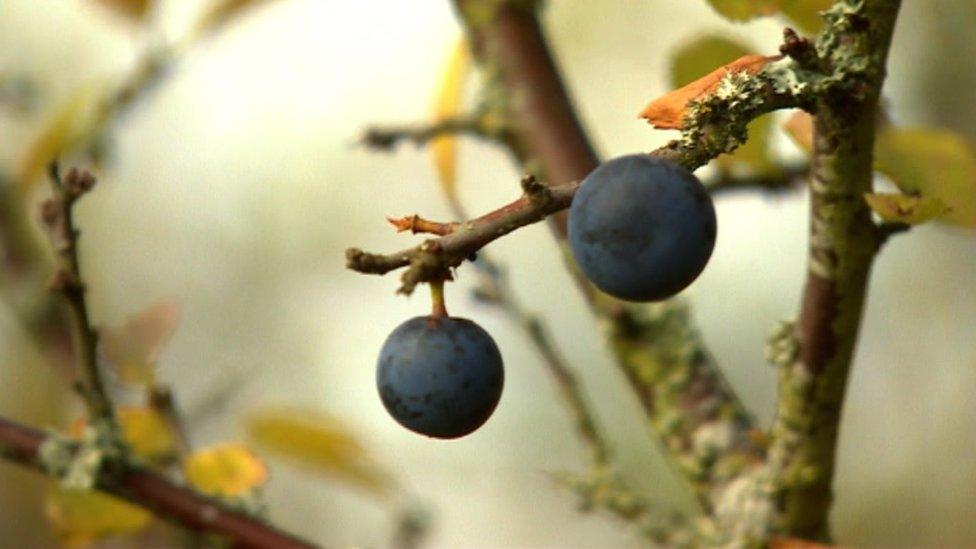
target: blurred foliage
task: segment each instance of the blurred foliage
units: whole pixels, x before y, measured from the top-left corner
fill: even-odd
[[[722,16],[732,21],[739,22],[747,21],[760,17],[778,14],[783,16],[800,30],[806,33],[816,33],[822,24],[818,13],[832,6],[833,0],[707,0],[713,9]]]
[[[266,465],[242,444],[228,443],[195,452],[184,460],[183,469],[187,482],[204,493],[217,496],[232,497],[247,497],[255,489],[263,485],[268,479],[268,471]]]
[[[440,83],[436,92],[435,107],[435,123],[458,116],[462,102],[465,84],[471,70],[471,58],[466,38],[461,38],[455,44],[443,69]],[[456,200],[456,171],[457,137],[453,133],[435,138],[430,144],[431,152],[442,190],[450,200]]]
[[[120,381],[129,384],[151,385],[155,380],[157,362],[165,346],[169,342],[179,323],[180,315],[180,304],[174,300],[163,298],[136,315],[129,317],[125,323],[116,327],[107,326],[99,329],[101,350],[106,360],[114,369]]]
[[[813,117],[804,111],[796,110],[787,120],[784,124],[783,128],[787,134],[798,148],[803,152],[808,155],[812,152],[813,146]]]
[[[886,220],[915,224],[934,218],[956,226],[976,227],[976,146],[962,135],[948,130],[931,128],[908,128],[885,126],[878,133],[875,144],[875,169],[891,180],[905,195],[875,195],[867,200],[873,210]],[[784,129],[802,151],[808,154],[812,151],[813,118],[806,113],[796,112],[785,124]]]
[[[110,88],[106,84],[93,82],[81,86],[52,113],[37,136],[28,147],[21,164],[17,179],[23,192],[37,182],[49,163],[64,153],[89,142],[98,132],[106,117],[106,99],[109,95]]]
[[[269,408],[257,412],[247,419],[246,426],[249,434],[259,446],[304,465],[353,483],[379,495],[387,495],[394,487],[390,477],[375,464],[353,434],[354,430],[335,417],[314,409],[302,408]]]
[[[113,496],[92,490],[82,490],[53,485],[49,492],[46,507],[46,513],[58,538],[68,544],[86,544],[99,538],[138,532],[147,527],[152,521],[152,513]],[[124,407],[117,410],[117,417],[123,432],[123,437],[137,457],[156,464],[173,459],[176,451],[176,438],[170,427],[160,415],[150,408]],[[79,419],[68,428],[68,435],[76,440],[82,437],[87,424],[86,419]]]
[[[130,534],[142,531],[152,523],[153,517],[150,512],[107,494],[86,490],[71,490],[53,486],[49,492],[45,511],[58,539],[68,545],[84,545],[101,538],[125,534]]]
[[[164,417],[156,410],[145,407],[122,407],[117,410],[117,417],[123,431],[123,436],[130,446],[135,455],[153,462],[165,462],[174,458],[178,447],[178,443],[176,435]]]
[[[902,223],[912,225],[919,224],[940,217],[951,211],[940,199],[933,197],[923,197],[911,196],[894,193],[865,193],[865,199],[869,206],[883,221],[893,223]]]
[[[940,218],[951,224],[976,228],[976,147],[964,137],[946,130],[917,128],[892,128],[879,134],[875,150],[875,161],[877,169],[891,179],[902,192],[914,196],[937,199],[951,209]]]

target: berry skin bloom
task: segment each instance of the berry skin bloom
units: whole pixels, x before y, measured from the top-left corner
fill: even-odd
[[[568,222],[569,240],[574,257],[585,275],[601,290],[620,299],[635,301],[659,301],[675,295],[694,281],[702,271],[710,258],[716,238],[716,217],[712,200],[698,179],[691,173],[674,163],[648,155],[637,154],[620,157],[602,164],[585,178],[571,205]]]
[[[422,316],[410,319],[396,328],[386,340],[381,350],[377,368],[377,385],[383,404],[394,419],[408,429],[435,438],[451,439],[465,436],[482,426],[494,411],[500,399],[504,382],[504,371],[500,352],[491,336],[474,322],[463,318]]]

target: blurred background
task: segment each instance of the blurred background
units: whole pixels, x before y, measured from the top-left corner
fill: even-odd
[[[497,339],[507,367],[505,395],[493,418],[474,435],[455,441],[434,441],[409,433],[390,420],[375,392],[373,363],[390,330],[430,306],[423,291],[410,299],[395,295],[396,278],[357,275],[343,268],[343,249],[353,246],[376,252],[401,249],[419,238],[393,234],[383,216],[419,213],[435,219],[450,218],[428,152],[405,145],[392,155],[370,152],[356,144],[367,125],[427,121],[441,67],[461,32],[448,2],[277,0],[262,3],[193,43],[108,131],[98,188],[79,207],[83,267],[96,322],[114,326],[163,297],[180,303],[179,325],[159,360],[158,376],[171,386],[190,422],[190,439],[200,447],[228,440],[248,440],[242,420],[257,410],[285,405],[320,411],[344,425],[409,496],[383,499],[338,476],[262,453],[272,473],[263,495],[274,523],[330,547],[388,545],[400,508],[423,509],[429,523],[428,546],[636,546],[641,538],[608,516],[579,514],[576,496],[554,484],[549,472],[584,468],[584,453],[542,363],[522,331],[497,310],[470,297],[476,278],[467,265],[447,290],[451,314],[475,319]],[[854,546],[976,546],[976,238],[974,231],[928,223],[888,243],[876,262],[842,428],[833,522],[838,542]],[[669,53],[707,31],[737,39],[762,52],[776,52],[783,22],[773,19],[733,25],[713,13],[704,0],[550,1],[544,20],[584,122],[604,156],[651,150],[676,134],[651,129],[635,115],[650,100],[668,91]],[[0,0],[0,173],[16,174],[54,112],[80,89],[127,75],[147,45],[180,36],[206,7],[207,0],[161,0],[145,25],[92,0]],[[710,267],[686,293],[708,343],[752,412],[768,424],[775,400],[775,371],[761,359],[765,335],[775,322],[795,316],[805,267],[807,209],[804,190],[772,195],[749,192],[723,195],[717,202],[720,236]],[[491,245],[491,253],[507,267],[519,298],[547,321],[561,349],[579,373],[627,481],[655,500],[687,509],[690,505],[642,423],[639,407],[605,350],[598,328],[567,277],[545,226],[536,224]],[[906,1],[896,33],[885,96],[894,123],[946,127],[975,139],[976,5],[966,0]],[[0,414],[39,427],[64,427],[81,412],[39,346],[7,305],[0,306]],[[6,463],[0,463],[0,546],[43,547],[57,544],[44,515],[47,480]],[[502,150],[473,140],[461,140],[458,189],[470,212],[485,212],[516,197],[519,173]],[[798,154],[782,137],[775,146],[786,156]]]

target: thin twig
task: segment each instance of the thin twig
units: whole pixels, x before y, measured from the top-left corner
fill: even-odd
[[[421,146],[438,137],[454,134],[465,134],[488,139],[492,138],[491,134],[485,126],[482,115],[476,113],[472,115],[444,119],[433,123],[404,126],[380,126],[368,128],[363,134],[359,141],[366,147],[377,150],[390,150],[400,143],[407,141],[417,146]]]
[[[520,326],[540,355],[546,368],[557,386],[560,396],[572,415],[576,431],[586,448],[590,466],[593,470],[601,471],[605,469],[610,459],[610,446],[599,429],[595,414],[587,399],[577,374],[560,351],[543,320],[537,315],[531,314],[522,306],[511,286],[505,271],[488,253],[482,251],[477,254],[474,264],[481,283],[479,296],[500,308],[516,325]],[[447,201],[454,216],[459,219],[471,219],[455,193],[447,193]]]
[[[57,258],[57,270],[50,285],[51,291],[59,293],[68,306],[74,327],[75,341],[78,357],[79,390],[88,408],[92,421],[107,421],[109,425],[115,425],[113,408],[99,369],[98,358],[98,334],[91,323],[86,297],[86,290],[81,271],[78,246],[80,234],[74,223],[74,207],[78,200],[94,186],[95,178],[90,173],[73,169],[62,179],[58,166],[55,162],[48,171],[54,195],[42,205],[42,218],[51,235]]]
[[[575,183],[554,187],[547,187],[538,183],[531,175],[522,179],[523,194],[519,199],[503,207],[468,222],[458,224],[456,229],[441,238],[428,240],[417,246],[392,254],[385,255],[368,253],[353,247],[346,251],[347,268],[366,274],[384,274],[396,269],[409,266],[402,276],[401,293],[410,294],[418,283],[445,279],[445,275],[490,242],[523,226],[537,222],[552,214],[568,207],[579,185]]]

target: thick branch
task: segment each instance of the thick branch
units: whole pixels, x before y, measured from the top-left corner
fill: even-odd
[[[487,74],[497,75],[501,81],[488,84],[504,87],[494,97],[505,101],[508,118],[512,121],[512,135],[509,145],[525,170],[554,186],[581,180],[598,165],[599,160],[582,127],[552,56],[534,10],[536,2],[529,0],[486,2],[479,0],[454,0],[466,26],[475,56]],[[556,234],[566,236],[565,215],[556,215],[553,219]]]
[[[185,487],[179,486],[156,473],[130,463],[121,463],[120,469],[97,479],[96,487],[100,490],[149,509],[160,516],[177,522],[190,529],[218,534],[227,537],[234,546],[256,548],[310,548],[316,546],[277,530],[251,517],[228,508],[221,503],[207,498]],[[43,433],[0,418],[0,457],[46,472],[39,458],[38,451],[47,438]]]
[[[776,501],[781,514],[778,529],[786,534],[811,538],[828,537],[827,516],[832,498],[831,489],[841,412],[855,344],[857,340],[870,269],[880,238],[862,196],[872,188],[872,154],[875,135],[875,115],[885,72],[886,59],[899,6],[898,0],[841,1],[828,13],[827,28],[818,40],[818,49],[846,87],[819,99],[815,127],[811,198],[811,215],[808,274],[795,335],[798,346],[796,360],[782,366],[780,385],[781,393],[771,453],[775,458],[780,494]]]

